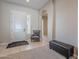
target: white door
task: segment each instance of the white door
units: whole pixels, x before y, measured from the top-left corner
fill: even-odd
[[[26,13],[21,11],[12,11],[11,14],[11,22],[10,20],[11,26],[10,24],[11,28],[11,35],[12,39],[11,40],[12,42],[25,40],[26,38],[27,25],[27,20],[26,22],[27,18]]]

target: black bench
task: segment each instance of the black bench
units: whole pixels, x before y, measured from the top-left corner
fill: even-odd
[[[24,45],[28,45],[29,43],[26,41],[18,41],[10,43],[9,43],[7,47],[5,48],[10,48],[20,46]]]
[[[49,42],[49,48],[52,49],[57,52],[64,56],[68,59],[72,56],[73,56],[74,52],[74,47],[71,45],[64,43],[54,40],[53,40]]]

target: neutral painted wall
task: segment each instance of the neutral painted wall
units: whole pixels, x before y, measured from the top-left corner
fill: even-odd
[[[5,43],[10,42],[11,38],[10,34],[11,36],[10,29],[10,19],[11,15],[10,11],[14,10],[26,12],[27,14],[31,14],[32,18],[31,19],[31,30],[38,29],[39,29],[39,26],[40,28],[38,21],[39,23],[39,11],[29,8],[27,8],[25,7],[12,4],[0,1],[0,10],[1,14],[0,12],[1,17],[0,18],[0,42]]]
[[[1,19],[1,1],[0,3],[0,21]],[[0,23],[0,27],[1,27],[1,21]],[[0,28],[0,33],[1,33],[1,29]],[[1,43],[1,39],[0,41]],[[1,38],[1,35],[0,36]]]
[[[64,42],[75,46],[75,47],[79,46],[76,44],[78,44],[77,31],[77,0],[55,0],[55,9],[56,17],[55,15],[56,23],[56,40]]]
[[[40,12],[42,16],[42,11],[45,10],[47,10],[48,16],[48,36],[49,40],[55,39],[59,41],[60,41],[73,45],[77,47],[77,40],[78,42],[77,35],[77,0],[50,0],[48,4],[43,7],[40,11]]]
[[[54,16],[53,12],[54,8],[53,10],[54,5],[53,4],[53,0],[48,0],[50,1],[46,4],[48,5],[45,5],[40,11],[42,17],[42,11],[46,10],[48,15],[48,41],[52,40],[53,38],[54,40],[53,34],[54,36],[53,32],[53,28],[54,30],[53,25],[53,20],[54,20],[53,16]],[[42,19],[42,18],[41,17],[41,19]]]

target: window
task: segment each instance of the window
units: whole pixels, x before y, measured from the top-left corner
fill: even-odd
[[[27,15],[27,34],[30,34],[31,32],[31,15]]]

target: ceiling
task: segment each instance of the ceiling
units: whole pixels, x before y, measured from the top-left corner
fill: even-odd
[[[41,8],[47,4],[49,0],[30,0],[29,4],[28,2],[27,4],[26,0],[2,0],[4,1],[15,4],[24,6],[28,7],[39,10]]]

